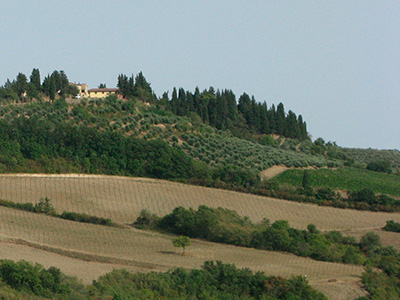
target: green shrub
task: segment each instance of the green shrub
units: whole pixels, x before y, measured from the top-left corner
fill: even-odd
[[[83,213],[70,212],[64,211],[60,216],[61,218],[69,220],[81,222],[86,223],[98,224],[99,225],[112,226],[113,224],[111,220],[112,219],[88,215]]]
[[[391,173],[392,173],[392,167],[390,161],[384,160],[379,160],[377,161],[372,161],[368,163],[366,168],[369,170],[378,172]]]
[[[152,213],[147,209],[143,209],[140,213],[138,218],[137,219],[133,224],[135,226],[140,227],[147,226],[151,228],[156,227],[158,224],[160,220],[160,219],[156,214]]]
[[[385,226],[382,229],[386,231],[399,232],[400,232],[400,223],[396,222],[395,222],[392,220],[388,221],[387,221]]]

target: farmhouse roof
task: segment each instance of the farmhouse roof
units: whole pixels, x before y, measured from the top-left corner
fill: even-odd
[[[88,92],[117,92],[120,90],[117,88],[96,88],[92,89],[89,89]]]

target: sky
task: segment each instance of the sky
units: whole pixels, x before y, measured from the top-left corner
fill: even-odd
[[[334,141],[340,146],[357,148],[400,149],[400,1],[310,1],[272,1],[262,0],[206,1],[148,0],[46,1],[0,1],[0,86],[9,78],[13,80],[20,71],[29,76],[33,68],[39,68],[42,78],[55,70],[64,70],[70,81],[87,83],[91,89],[104,82],[109,87],[116,87],[118,74],[134,75],[142,71],[158,96],[178,86],[193,92],[196,86],[202,90],[212,86],[216,89],[231,89],[238,97],[244,92],[254,96],[257,101],[267,102],[268,106],[282,102],[286,109],[302,115],[313,139],[321,137],[326,141]]]

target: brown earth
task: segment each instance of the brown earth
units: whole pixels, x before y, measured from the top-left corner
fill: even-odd
[[[31,175],[16,175],[0,175],[0,198],[17,202],[28,202],[37,203],[40,198],[48,197],[59,214],[63,211],[83,212],[93,215],[110,218],[114,221],[122,223],[131,223],[135,221],[142,209],[148,209],[161,216],[171,212],[175,208],[179,206],[196,208],[200,205],[207,205],[211,207],[222,207],[236,210],[240,215],[249,217],[256,222],[260,221],[265,217],[273,221],[282,219],[287,220],[295,228],[306,229],[308,224],[313,223],[321,230],[349,230],[354,229],[369,230],[382,228],[388,219],[400,222],[400,213],[393,213],[373,212],[334,208],[294,202],[218,189],[207,188],[154,179],[111,176],[85,175]]]
[[[276,176],[289,169],[289,168],[285,166],[275,165],[276,166],[272,166],[272,167],[260,172],[261,181],[262,180],[268,180]]]
[[[77,276],[87,282],[115,268],[125,268],[132,271],[163,271],[176,267],[200,267],[205,260],[217,260],[273,275],[288,277],[292,275],[307,275],[311,285],[323,292],[331,299],[354,299],[363,294],[360,284],[360,275],[364,268],[358,266],[321,262],[284,253],[270,252],[218,244],[195,240],[189,248],[186,256],[178,255],[179,251],[172,246],[171,236],[137,230],[133,228],[117,228],[73,222],[48,216],[0,207],[0,250],[3,258],[24,259],[58,267],[68,274]],[[385,244],[393,244],[398,247],[400,240],[396,234],[379,231],[390,220],[400,221],[400,214],[392,213],[382,213],[337,209],[215,189],[199,187],[153,179],[111,176],[79,175],[74,174],[62,175],[13,174],[0,176],[0,198],[17,202],[28,202],[37,203],[41,197],[49,197],[57,212],[68,211],[83,212],[93,215],[110,218],[119,223],[132,223],[137,217],[141,209],[147,208],[159,215],[163,215],[172,211],[175,207],[180,206],[196,208],[203,204],[213,207],[222,207],[236,210],[239,214],[248,216],[254,221],[261,221],[265,216],[272,221],[280,219],[288,220],[292,226],[303,229],[312,222],[321,230],[340,230],[347,234],[359,237],[365,232],[374,230],[380,234]]]
[[[362,267],[358,266],[321,262],[284,253],[272,252],[212,243],[194,239],[191,246],[187,250],[187,255],[182,256],[180,251],[172,246],[172,236],[138,230],[133,228],[125,229],[68,221],[40,214],[31,213],[8,208],[0,207],[0,250],[3,258],[16,260],[23,259],[40,263],[47,267],[52,265],[59,268],[69,275],[74,275],[88,283],[99,276],[116,268],[125,268],[131,271],[165,271],[175,267],[198,268],[207,260],[220,260],[226,263],[233,263],[239,267],[247,267],[255,271],[263,271],[270,275],[279,275],[287,278],[293,275],[306,275],[312,285],[328,295],[332,299],[352,299],[363,293],[359,286]],[[330,282],[333,278],[338,280],[338,284]]]

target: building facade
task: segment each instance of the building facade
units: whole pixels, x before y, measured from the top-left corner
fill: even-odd
[[[118,97],[119,98],[120,98],[119,89],[117,88],[97,88],[93,89],[89,89],[88,92],[88,98],[104,98],[110,95],[116,94]]]

